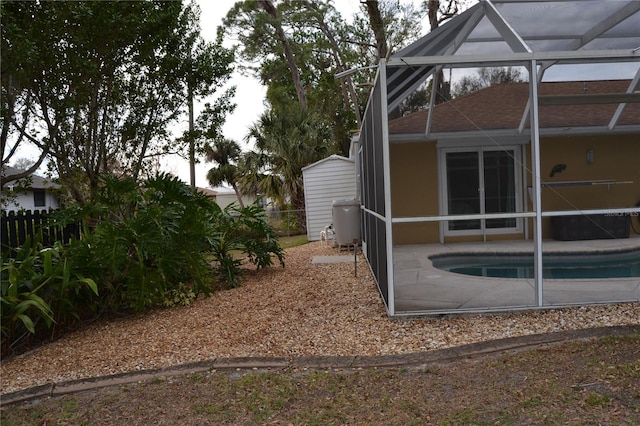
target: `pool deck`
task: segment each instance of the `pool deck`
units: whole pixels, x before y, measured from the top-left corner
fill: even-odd
[[[471,253],[486,254],[521,253],[534,253],[533,241],[501,241],[499,242],[408,245],[394,246],[394,276],[395,312],[399,315],[406,315],[430,313],[435,314],[455,312],[478,312],[538,308],[535,298],[535,279],[522,279],[479,277],[453,273],[435,268],[429,258],[434,255]],[[640,301],[640,277],[627,278],[597,279],[544,279],[543,284],[543,308],[586,304]],[[604,240],[566,241],[544,240],[543,253],[582,253],[593,254],[640,249],[640,236],[632,234],[631,238]]]

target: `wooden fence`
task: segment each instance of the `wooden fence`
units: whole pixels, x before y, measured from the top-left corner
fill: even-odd
[[[67,244],[72,239],[80,239],[80,226],[77,224],[70,224],[63,226],[49,223],[49,213],[45,210],[37,211],[10,211],[8,212],[2,211],[0,221],[1,245],[3,251],[8,250],[13,251],[23,245],[29,236],[32,240],[36,238],[41,241],[44,247],[50,247],[57,241]]]

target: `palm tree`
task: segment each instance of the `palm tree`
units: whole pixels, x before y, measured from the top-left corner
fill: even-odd
[[[284,204],[288,200],[297,213],[300,226],[305,227],[304,209],[305,207],[302,168],[327,156],[331,145],[331,129],[314,113],[302,110],[286,113],[271,110],[264,113],[250,129],[247,140],[254,139],[257,152],[244,155],[242,162],[242,186],[247,189],[252,187]]]
[[[207,173],[207,179],[211,186],[218,186],[224,183],[229,184],[234,190],[236,194],[240,208],[244,208],[241,192],[239,191],[238,184],[239,172],[236,164],[241,156],[241,149],[237,142],[224,138],[216,140],[212,146],[207,148],[205,153],[207,162],[215,162],[217,166],[210,169]]]

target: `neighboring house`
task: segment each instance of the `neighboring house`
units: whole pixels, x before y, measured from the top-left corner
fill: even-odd
[[[21,172],[21,170],[8,166],[4,168],[2,178],[3,182],[3,192],[6,191],[3,195],[2,199],[3,203],[3,210],[7,211],[18,210],[47,210],[59,208],[59,202],[55,191],[60,188],[60,185],[34,174],[27,178],[16,181],[5,181],[4,177],[14,175]]]
[[[219,187],[215,189],[216,193],[216,203],[223,209],[234,203],[239,208],[238,198],[234,190],[230,188]],[[254,203],[258,199],[254,196],[242,195],[242,201],[245,206],[248,206]]]
[[[360,130],[361,200],[364,251],[389,315],[422,313],[424,309],[443,314],[463,309],[489,311],[612,301],[612,285],[592,294],[571,284],[543,283],[542,239],[553,237],[552,220],[586,216],[623,217],[628,235],[629,216],[640,212],[640,1],[591,1],[550,0],[535,8],[534,2],[506,0],[483,0],[386,60],[381,59]],[[495,279],[475,280],[471,286],[462,276],[434,270],[424,245],[432,252],[456,251],[456,242],[485,250],[508,250],[501,240],[516,240],[534,254],[533,279],[508,283]],[[389,122],[389,114],[429,78],[437,79],[442,75],[473,75],[479,67],[521,67],[529,83],[493,86],[436,106],[433,92],[429,109]],[[614,300],[640,301],[636,278],[622,297]],[[518,299],[510,289],[521,288],[527,297]],[[617,233],[605,229],[607,236],[617,237]],[[500,293],[487,293],[493,285]],[[409,257],[398,255],[414,249]]]
[[[304,183],[307,237],[309,241],[320,241],[320,234],[326,226],[332,224],[332,203],[336,200],[347,200],[356,198],[356,173],[355,160],[337,155],[333,155],[307,166],[302,169]]]
[[[219,205],[219,207],[223,209],[234,203],[239,208],[238,198],[234,190],[230,188],[220,187],[216,187],[215,189],[198,187],[197,189],[201,192],[209,197]],[[245,195],[241,197],[245,206],[251,205],[256,202],[257,198],[258,197]]]
[[[213,201],[215,202],[216,200],[217,193],[215,190],[208,188],[196,187],[197,191],[205,195]]]

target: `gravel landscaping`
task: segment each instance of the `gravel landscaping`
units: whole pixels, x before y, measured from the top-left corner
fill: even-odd
[[[183,363],[226,357],[276,356],[292,357],[320,355],[385,355],[418,352],[494,339],[557,331],[615,325],[640,325],[640,303],[592,306],[509,314],[415,319],[388,319],[366,262],[358,262],[358,277],[354,277],[354,263],[311,264],[312,256],[337,254],[334,249],[311,243],[287,250],[286,268],[275,267],[268,270],[248,271],[240,288],[219,292],[208,298],[200,298],[188,307],[160,310],[123,319],[98,322],[28,353],[2,361],[0,368],[1,392],[5,393],[46,383],[162,367]]]

